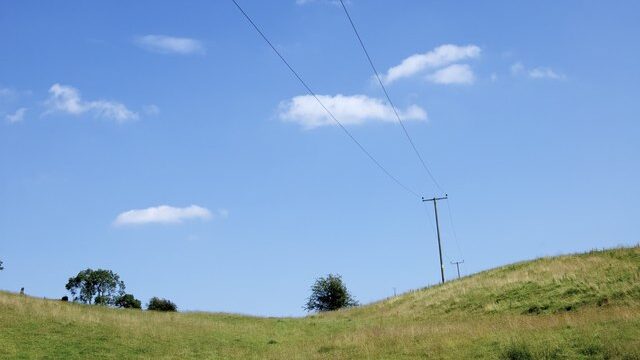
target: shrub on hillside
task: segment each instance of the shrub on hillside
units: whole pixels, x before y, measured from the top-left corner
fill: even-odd
[[[64,295],[66,296],[62,296],[61,301],[66,302],[70,301],[69,300],[68,296]]]
[[[311,288],[312,292],[304,308],[308,311],[318,311],[322,312],[327,311],[331,311],[347,307],[357,306],[358,304],[348,291],[340,275],[329,274],[327,277],[319,277]]]
[[[151,298],[148,305],[147,306],[147,310],[156,311],[174,312],[177,311],[177,305],[169,300],[156,297],[152,297],[154,298]]]
[[[141,301],[137,299],[131,294],[124,294],[116,299],[115,304],[116,307],[125,308],[137,309],[141,309]]]

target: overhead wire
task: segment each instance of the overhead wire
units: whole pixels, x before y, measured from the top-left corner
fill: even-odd
[[[420,195],[403,183],[386,169],[351,133],[334,115],[325,105],[307,83],[303,79],[299,74],[277,49],[258,26],[239,4],[236,0],[231,0],[262,38],[283,62],[291,72],[303,86],[306,90],[316,101],[330,117],[372,162],[385,174],[394,182],[408,192],[420,199]]]
[[[418,158],[423,168],[426,172],[428,176],[438,189],[443,193],[445,192],[436,179],[423,157],[420,153],[399,115],[396,107],[391,99],[389,94],[384,84],[360,35],[351,17],[343,0],[339,0],[353,30],[370,65],[386,97],[388,102],[392,109],[402,129],[404,134],[411,146],[414,152]]]
[[[339,0],[341,5],[359,43],[378,82],[402,129],[404,134],[426,173],[438,190],[445,193],[442,187],[436,179],[411,137],[395,106],[373,61],[347,8],[343,0]],[[448,199],[447,204],[447,211],[453,235],[459,255],[463,258],[463,255],[455,228],[450,204]],[[434,228],[427,210],[427,219],[428,217],[431,227]]]
[[[462,260],[464,259],[464,255],[461,248],[458,238],[453,219],[451,207],[450,202],[452,201],[448,198],[446,203],[448,212],[447,210],[451,228],[456,246],[460,257],[461,258],[457,260]]]

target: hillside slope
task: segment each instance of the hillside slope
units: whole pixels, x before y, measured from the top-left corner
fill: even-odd
[[[225,314],[187,313],[168,314],[104,308],[36,299],[7,293],[0,293],[0,358],[120,358],[303,359],[412,359],[423,358],[446,359],[640,359],[640,248],[636,247],[541,259],[510,265],[350,310],[299,318],[260,318]]]

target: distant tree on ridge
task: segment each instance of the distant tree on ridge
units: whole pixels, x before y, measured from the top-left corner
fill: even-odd
[[[114,305],[118,297],[124,295],[125,285],[120,279],[119,275],[110,270],[99,269],[95,270],[89,268],[79,272],[75,277],[71,277],[65,287],[72,295],[74,301],[90,304],[109,305]]]
[[[304,308],[308,311],[320,311],[318,312],[331,311],[348,307],[357,306],[358,302],[354,299],[348,291],[340,275],[329,274],[327,277],[321,277],[317,279],[311,289],[312,293],[307,302]]]
[[[115,302],[115,306],[118,307],[122,308],[141,309],[141,301],[137,299],[131,294],[125,294],[123,295],[118,297]]]
[[[147,310],[156,311],[174,312],[177,311],[177,305],[169,300],[156,297],[152,297],[154,298],[151,298],[148,305],[147,306]]]

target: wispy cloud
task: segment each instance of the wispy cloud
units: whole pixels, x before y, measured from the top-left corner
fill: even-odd
[[[0,87],[0,97],[3,98],[10,98],[15,96],[16,95],[16,91],[12,89],[3,87]]]
[[[13,101],[17,100],[23,97],[31,95],[31,91],[27,90],[18,90],[13,88],[0,86],[0,100]]]
[[[529,77],[536,79],[540,79],[545,78],[549,79],[560,80],[565,78],[565,75],[557,73],[553,69],[549,68],[542,67],[538,67],[533,69],[529,71]]]
[[[524,72],[525,68],[523,64],[520,62],[516,62],[510,66],[510,71],[512,75],[518,75]]]
[[[478,58],[481,53],[481,48],[475,45],[460,46],[451,44],[446,44],[437,47],[429,52],[421,54],[414,54],[403,60],[400,64],[390,68],[384,76],[384,80],[387,84],[400,79],[413,76],[427,69],[433,69],[445,66],[455,62],[459,62],[463,60]]]
[[[427,80],[435,83],[448,85],[451,84],[459,84],[468,85],[474,83],[475,79],[475,76],[469,65],[465,64],[454,64],[447,67],[441,69],[427,76]]]
[[[205,53],[205,48],[201,41],[195,39],[189,38],[160,35],[142,35],[144,36],[139,36],[134,39],[134,43],[146,50],[159,53],[168,54],[178,54],[182,55],[197,54]]]
[[[334,96],[328,95],[317,95],[323,103],[343,125],[357,125],[369,122],[392,122],[396,121],[393,109],[382,100],[361,95],[346,96],[339,94]],[[323,126],[337,125],[311,95],[301,95],[281,103],[279,109],[279,116],[282,121],[298,123],[306,129],[312,129]],[[425,110],[416,105],[412,105],[403,110],[399,110],[400,117],[404,120],[427,120],[427,114]]]
[[[166,205],[155,206],[143,209],[135,209],[124,212],[117,216],[114,222],[114,226],[151,224],[178,224],[188,220],[198,219],[205,220],[211,219],[214,215],[211,211],[203,207],[193,205],[186,207],[174,207]],[[224,218],[229,214],[226,210],[219,210],[219,216]]]
[[[98,117],[114,120],[118,122],[123,122],[138,119],[139,115],[120,103],[106,100],[84,101],[81,97],[80,93],[76,88],[55,83],[49,90],[50,95],[48,99],[45,103],[47,109],[46,113],[59,112],[75,115],[80,115],[86,113],[91,113]]]
[[[157,105],[153,104],[151,104],[143,107],[143,112],[147,115],[154,116],[159,114],[160,113],[160,109]]]
[[[565,75],[554,70],[548,67],[538,67],[531,69],[527,69],[522,62],[517,62],[511,65],[510,70],[511,74],[515,76],[524,75],[530,78],[535,79],[541,79],[562,80],[567,79]]]
[[[15,113],[6,115],[5,118],[6,121],[11,124],[21,122],[24,120],[24,116],[27,111],[27,108],[19,108]]]

